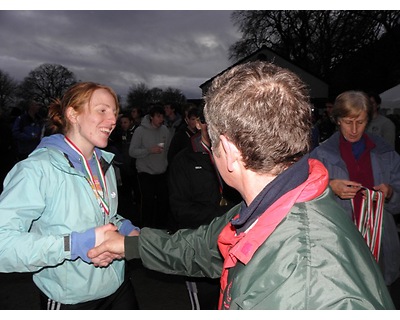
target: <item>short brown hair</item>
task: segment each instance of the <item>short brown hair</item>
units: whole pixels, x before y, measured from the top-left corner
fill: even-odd
[[[339,118],[350,117],[355,118],[359,116],[361,112],[366,111],[368,118],[368,124],[371,120],[373,115],[373,108],[369,96],[365,92],[361,91],[349,90],[351,91],[346,91],[337,96],[335,100],[334,105],[332,112],[332,116],[337,124]]]
[[[279,174],[310,150],[310,134],[312,125],[311,116],[312,112],[307,88],[297,75],[288,70],[267,62],[257,61],[238,65],[234,67],[215,79],[205,97],[205,115],[211,140],[215,151],[220,141],[219,136],[224,135],[237,146],[241,153],[246,168],[262,173]]]

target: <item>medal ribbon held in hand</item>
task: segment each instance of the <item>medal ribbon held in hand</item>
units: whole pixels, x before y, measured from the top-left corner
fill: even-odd
[[[378,262],[380,251],[382,234],[383,210],[384,204],[383,193],[379,191],[371,190],[367,188],[363,187],[365,191],[365,198],[362,204],[361,209],[359,222],[355,224],[365,240],[376,260]],[[353,207],[354,210],[354,204]]]
[[[107,195],[107,189],[105,177],[99,161],[94,151],[93,153],[93,157],[95,161],[99,175],[100,185],[98,188],[95,181],[99,182],[95,178],[88,162],[79,149],[67,136],[65,138],[66,143],[75,151],[79,154],[82,159],[83,166],[86,173],[86,179],[91,187],[98,201],[101,208],[105,214],[109,215],[109,207],[104,197]]]

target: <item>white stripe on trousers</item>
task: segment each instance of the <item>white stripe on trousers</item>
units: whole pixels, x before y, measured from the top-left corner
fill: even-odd
[[[188,290],[190,299],[192,306],[192,310],[200,310],[200,304],[199,302],[197,292],[198,294],[196,282],[188,281],[186,281],[186,285]]]
[[[48,299],[47,306],[47,310],[60,310],[61,306],[61,303],[55,301],[49,298]]]

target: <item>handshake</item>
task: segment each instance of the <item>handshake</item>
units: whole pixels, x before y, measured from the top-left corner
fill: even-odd
[[[108,224],[94,229],[95,235],[95,246],[88,251],[87,256],[93,264],[97,267],[106,267],[114,261],[112,260],[120,259],[124,258],[125,254],[125,249],[124,242],[125,236],[119,232],[116,226],[112,224]],[[140,232],[136,228],[130,232],[127,236],[138,236]]]

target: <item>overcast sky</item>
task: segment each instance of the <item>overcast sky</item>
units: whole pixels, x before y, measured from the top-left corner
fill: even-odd
[[[21,81],[32,70],[44,63],[59,64],[73,72],[79,81],[93,81],[112,86],[123,99],[131,86],[144,82],[149,88],[158,87],[164,89],[168,87],[179,89],[189,99],[201,97],[200,85],[232,64],[228,59],[228,48],[241,37],[230,19],[231,11],[213,10],[153,10],[149,11],[137,10],[90,11],[86,10],[0,10],[0,69],[16,80]]]
[[[144,82],[149,88],[158,87],[164,89],[168,87],[179,89],[189,99],[201,97],[200,85],[232,64],[229,60],[228,48],[242,37],[230,18],[232,12],[224,9],[238,10],[271,9],[325,9],[321,5],[309,0],[298,1],[290,0],[276,2],[232,0],[228,3],[214,0],[205,0],[198,2],[177,0],[163,1],[148,0],[138,4],[136,0],[121,1],[117,0],[110,1],[72,0],[60,3],[37,0],[9,0],[0,2],[0,69],[16,80],[21,81],[32,70],[44,63],[60,64],[75,74],[77,80],[98,82],[113,87],[124,99],[130,87]],[[348,0],[336,0],[334,9],[343,8],[347,9]],[[378,2],[382,9],[387,9],[384,5],[387,0],[382,0]]]

